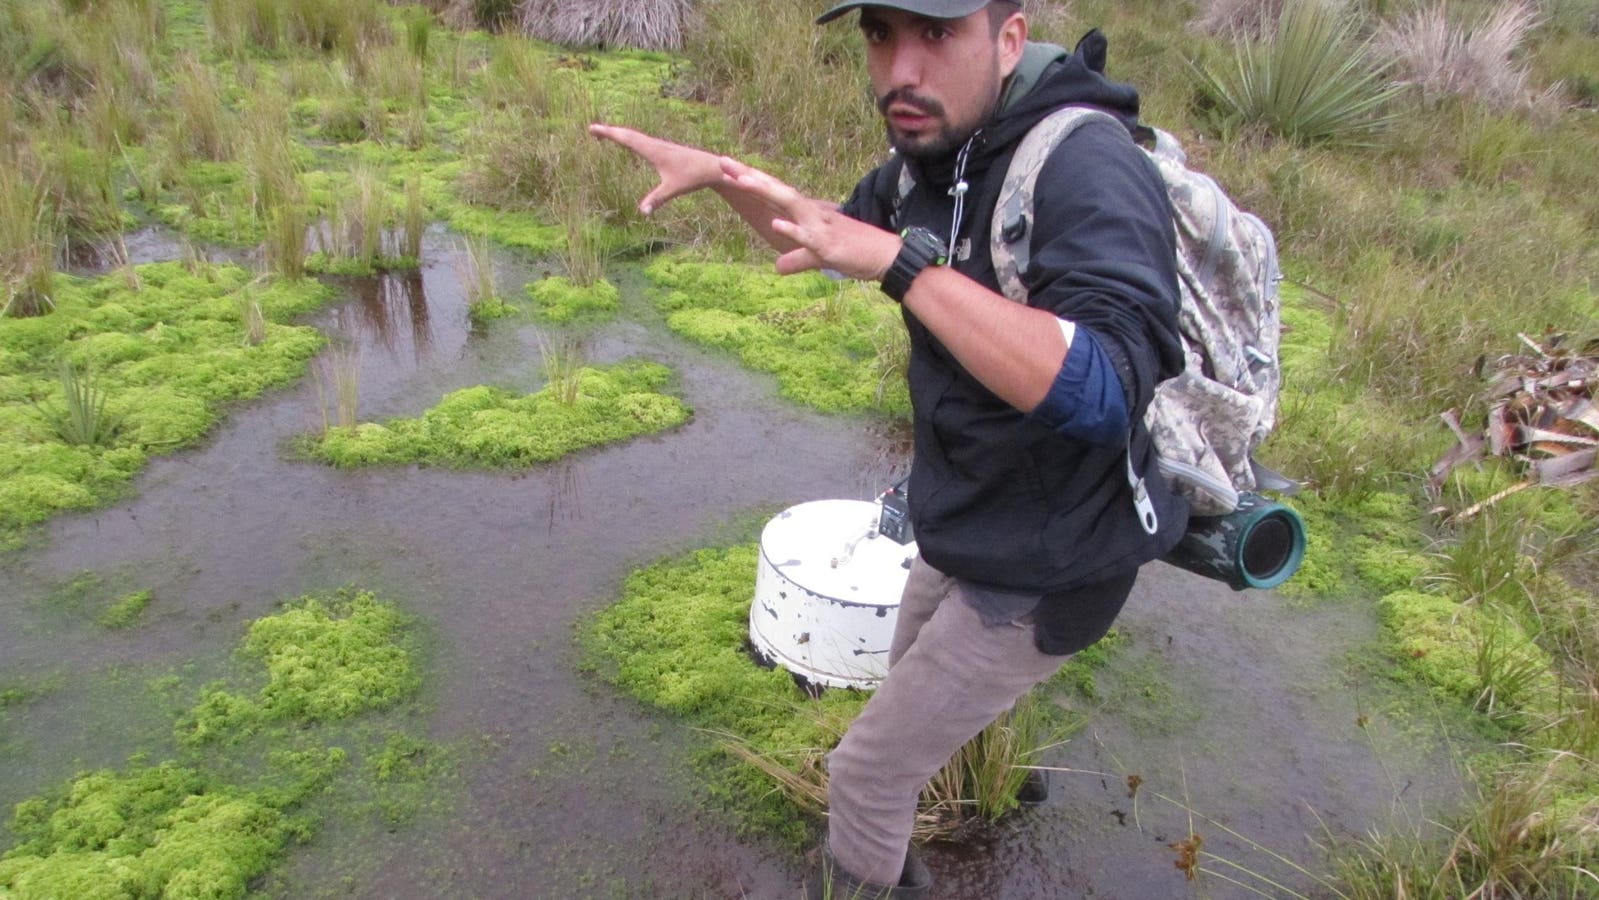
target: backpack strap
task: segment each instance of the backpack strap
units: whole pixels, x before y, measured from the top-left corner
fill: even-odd
[[[1034,221],[1034,200],[1038,177],[1045,163],[1057,147],[1080,126],[1093,120],[1104,120],[1122,126],[1119,120],[1102,111],[1083,107],[1064,107],[1044,118],[1024,136],[1013,156],[997,199],[990,234],[993,265],[1002,293],[1014,302],[1026,303],[1029,295],[1023,277],[1030,263],[1030,243]],[[1159,520],[1145,481],[1132,462],[1132,442],[1129,438],[1126,456],[1126,471],[1137,519],[1145,532],[1152,535],[1158,532]]]
[[[902,207],[915,186],[915,178],[904,158],[896,154],[895,158],[899,166],[895,195],[893,199],[890,214],[890,222],[891,230],[898,232],[901,227],[901,221]]]
[[[1028,297],[1023,278],[1030,262],[1030,239],[1034,222],[1033,205],[1037,181],[1043,166],[1058,145],[1084,123],[1095,120],[1104,120],[1122,127],[1118,119],[1104,112],[1086,107],[1063,107],[1043,119],[1024,136],[1013,156],[997,199],[990,233],[992,260],[1002,294],[1016,302],[1025,303]]]

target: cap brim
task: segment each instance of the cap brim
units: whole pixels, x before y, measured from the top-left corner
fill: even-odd
[[[896,9],[932,18],[949,19],[963,18],[985,7],[988,0],[847,0],[833,6],[816,18],[816,24],[825,24],[852,10],[865,7],[876,7]]]

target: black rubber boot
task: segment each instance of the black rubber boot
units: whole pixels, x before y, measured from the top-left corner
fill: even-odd
[[[820,867],[807,881],[807,900],[915,900],[926,896],[932,882],[932,875],[913,847],[908,849],[906,860],[898,884],[890,886],[862,881],[838,866],[830,851],[824,847]]]
[[[1040,769],[1029,769],[1024,781],[1018,790],[1016,796],[1019,803],[1024,806],[1038,806],[1047,801],[1049,794],[1049,771]]]

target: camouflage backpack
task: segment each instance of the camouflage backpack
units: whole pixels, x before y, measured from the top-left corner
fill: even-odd
[[[1291,492],[1298,485],[1253,461],[1252,454],[1273,428],[1281,377],[1277,356],[1280,331],[1277,257],[1272,233],[1258,217],[1238,209],[1210,177],[1186,168],[1184,151],[1170,134],[1150,128],[1156,140],[1146,151],[1160,172],[1175,213],[1180,301],[1179,319],[1186,359],[1185,371],[1157,387],[1144,421],[1155,441],[1161,474],[1190,503],[1195,516],[1222,516],[1237,509],[1241,493],[1260,488]],[[1085,122],[1101,119],[1123,127],[1116,118],[1091,108],[1065,107],[1045,118],[1022,139],[1006,174],[990,228],[992,257],[1001,292],[1014,301],[1027,302],[1022,276],[1029,263],[1034,190],[1042,166],[1059,143]],[[1129,459],[1129,474],[1145,527],[1153,533],[1157,523]],[[907,166],[900,170],[896,211],[915,185]]]
[[[1277,286],[1280,279],[1273,236],[1261,219],[1236,207],[1212,178],[1187,168],[1183,151],[1173,136],[1157,130],[1154,148],[1145,150],[1160,171],[1175,213],[1180,301],[1179,319],[1187,363],[1182,374],[1158,385],[1144,420],[1155,441],[1161,475],[1191,503],[1195,515],[1222,515],[1237,509],[1240,493],[1260,487],[1283,489],[1292,484],[1254,462],[1251,455],[1273,428],[1281,376],[1277,355],[1280,327]],[[1028,265],[1034,189],[1043,164],[1055,147],[1083,123],[1097,119],[1122,124],[1104,111],[1068,106],[1046,117],[1023,138],[1006,173],[991,227],[992,257],[1002,292],[1013,301],[1027,302],[1022,276]]]

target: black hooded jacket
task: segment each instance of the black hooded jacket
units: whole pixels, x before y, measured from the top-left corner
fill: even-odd
[[[1042,118],[1064,105],[1090,105],[1114,114],[1126,127],[1089,121],[1062,142],[1040,173],[1035,195],[1030,264],[1025,276],[1031,306],[1045,309],[1092,332],[1118,372],[1131,420],[1131,460],[1147,484],[1161,525],[1149,535],[1138,521],[1127,471],[1128,446],[1099,446],[1063,436],[1001,400],[979,383],[913,315],[904,315],[911,340],[909,383],[914,412],[915,454],[908,494],[920,554],[943,573],[1002,590],[1050,594],[1124,575],[1172,548],[1186,527],[1187,505],[1169,491],[1156,470],[1152,445],[1141,421],[1156,383],[1177,374],[1184,365],[1177,320],[1174,231],[1169,204],[1158,172],[1130,137],[1137,124],[1137,91],[1104,78],[1104,40],[1094,31],[1073,52],[1031,43],[996,115],[975,134],[963,176],[970,186],[960,232],[950,240],[953,267],[997,293],[988,235],[999,188],[1018,142]],[[916,187],[896,205],[901,161],[896,158],[864,177],[843,209],[848,215],[884,228],[918,225],[950,239],[955,154],[950,159],[911,164]]]

